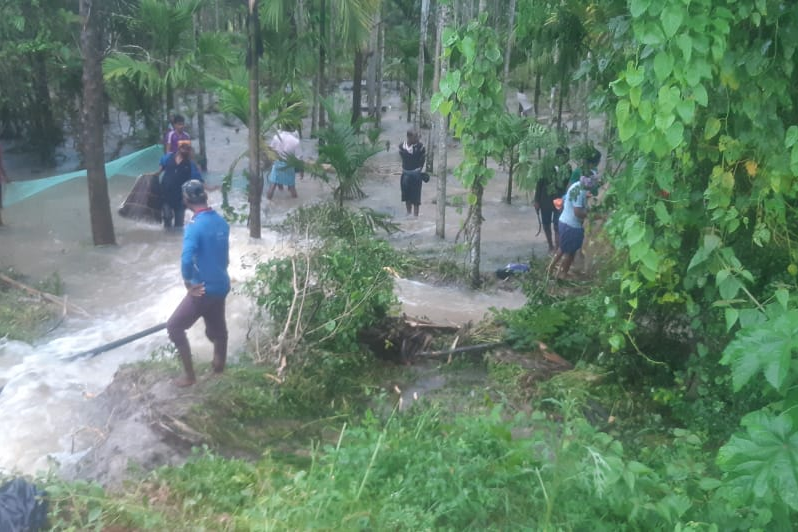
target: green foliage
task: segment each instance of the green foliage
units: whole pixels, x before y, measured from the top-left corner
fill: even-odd
[[[318,158],[317,164],[311,168],[313,175],[322,179],[326,182],[334,179],[337,183],[332,194],[341,208],[345,199],[358,199],[365,196],[360,187],[362,167],[368,159],[377,154],[383,148],[376,146],[376,137],[369,135],[369,142],[363,142],[359,124],[352,125],[349,117],[344,113],[336,113],[332,100],[326,100],[325,105],[329,118],[329,125],[318,132],[319,141]],[[335,171],[332,177],[324,168],[324,164],[331,166]]]
[[[429,408],[382,420],[368,413],[362,422],[335,427],[335,436],[312,448],[310,464],[295,467],[277,461],[267,453],[258,462],[225,459],[203,448],[180,468],[161,468],[154,476],[119,497],[111,498],[98,486],[79,483],[68,485],[50,480],[47,489],[53,495],[56,529],[101,529],[112,525],[169,529],[301,530],[314,529],[428,530],[504,530],[522,527],[537,530],[746,530],[767,525],[768,515],[746,504],[734,505],[734,491],[723,491],[697,435],[677,429],[631,452],[608,434],[597,431],[579,415],[576,403],[568,400],[550,401],[556,422],[541,412],[509,416],[500,408],[453,417]],[[775,478],[784,480],[792,470],[783,469]]]
[[[708,0],[688,2],[635,0],[630,3],[631,31],[637,47],[611,88],[617,98],[614,118],[630,164],[614,181],[609,200],[617,209],[606,226],[618,249],[627,250],[626,265],[619,271],[621,294],[616,300],[620,313],[630,318],[618,323],[610,344],[616,351],[631,343],[647,316],[637,309],[646,301],[658,300],[683,310],[697,355],[709,369],[720,359],[730,367],[734,388],[756,398],[745,386],[750,382],[770,404],[744,418],[745,433],[734,436],[720,451],[718,461],[727,473],[719,493],[733,493],[732,502],[751,501],[762,510],[752,522],[779,528],[795,518],[795,501],[782,494],[794,485],[794,477],[775,472],[779,466],[794,469],[792,439],[796,431],[791,413],[798,405],[798,398],[791,391],[796,381],[796,343],[790,338],[798,322],[791,300],[795,297],[795,242],[798,159],[795,92],[788,89],[797,82],[794,35],[798,35],[798,14],[794,9],[782,10],[774,4],[750,0],[728,5]],[[709,385],[717,379],[721,377],[700,380]]]
[[[53,323],[59,315],[60,309],[51,303],[31,296],[25,292],[14,288],[0,280],[0,338],[6,337],[12,340],[17,340],[31,343],[40,338]],[[37,284],[37,288],[50,294],[59,295],[63,293],[63,284],[57,273]],[[10,270],[5,273],[14,279],[20,277]]]
[[[386,316],[397,303],[393,290],[393,280],[389,272],[396,269],[401,270],[404,259],[386,242],[372,237],[375,217],[340,209],[332,210],[322,205],[311,208],[322,216],[313,216],[309,210],[300,210],[285,224],[295,228],[306,219],[309,224],[297,234],[314,236],[323,233],[326,238],[317,246],[308,250],[304,256],[273,259],[257,266],[255,277],[247,285],[248,291],[280,327],[296,332],[305,345],[317,345],[322,349],[345,353],[358,350],[358,333]]]

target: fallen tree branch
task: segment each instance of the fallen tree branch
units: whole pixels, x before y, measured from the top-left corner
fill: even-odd
[[[1,280],[14,287],[46,300],[49,302],[62,306],[72,312],[83,316],[84,317],[90,317],[89,313],[83,309],[73,304],[67,302],[65,298],[61,298],[52,294],[47,293],[24,284],[11,278],[4,274],[0,274],[0,280]]]
[[[416,356],[437,357],[441,357],[459,353],[474,353],[487,351],[493,348],[505,345],[505,342],[492,342],[490,343],[486,343],[449,349],[436,351],[426,351],[417,353]]]

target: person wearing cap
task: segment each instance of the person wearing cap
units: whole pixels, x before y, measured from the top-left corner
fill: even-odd
[[[173,153],[168,153],[161,157],[159,171],[148,174],[152,176],[161,175],[160,185],[162,197],[163,222],[165,229],[182,228],[184,224],[185,212],[181,188],[183,184],[191,180],[203,181],[199,168],[191,159],[192,149],[190,140],[185,139],[178,141],[177,151]]]
[[[230,279],[227,270],[229,263],[229,225],[222,216],[208,206],[207,194],[202,181],[191,179],[181,186],[182,201],[194,215],[184,231],[181,259],[181,273],[187,292],[167,322],[167,334],[177,349],[185,374],[174,382],[180,388],[190,386],[196,382],[190,346],[186,332],[199,318],[203,318],[206,336],[213,344],[212,371],[217,374],[223,372],[226,360],[228,336],[225,313],[225,299],[230,290]]]
[[[589,176],[583,176],[576,182],[569,186],[563,198],[563,206],[559,221],[559,233],[560,237],[558,249],[548,269],[550,274],[555,274],[558,280],[562,280],[567,277],[576,254],[581,248],[584,241],[584,221],[587,217],[589,194],[590,190],[599,186],[600,180],[598,175]],[[559,265],[559,271],[555,271],[561,258],[563,263]]]
[[[171,127],[165,135],[164,144],[164,150],[166,154],[175,152],[178,150],[179,142],[186,140],[190,141],[191,139],[190,135],[185,130],[185,119],[182,115],[176,114],[171,119]]]

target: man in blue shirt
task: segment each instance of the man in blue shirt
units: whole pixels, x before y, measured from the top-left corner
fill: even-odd
[[[185,228],[181,260],[181,273],[188,292],[167,322],[167,330],[169,337],[176,347],[186,373],[174,383],[180,387],[190,386],[197,381],[193,368],[191,351],[186,332],[201,316],[204,320],[206,335],[215,348],[212,365],[214,373],[221,373],[225,366],[228,336],[225,314],[225,300],[230,288],[230,280],[227,271],[229,263],[229,226],[222,216],[208,206],[204,184],[198,180],[191,180],[182,185],[183,202],[193,214],[192,222]]]

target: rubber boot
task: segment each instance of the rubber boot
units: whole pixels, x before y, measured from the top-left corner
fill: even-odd
[[[175,385],[179,387],[187,387],[193,385],[196,381],[196,379],[193,367],[192,357],[190,351],[186,350],[185,352],[179,352],[180,357],[184,370],[184,375],[174,381]]]

